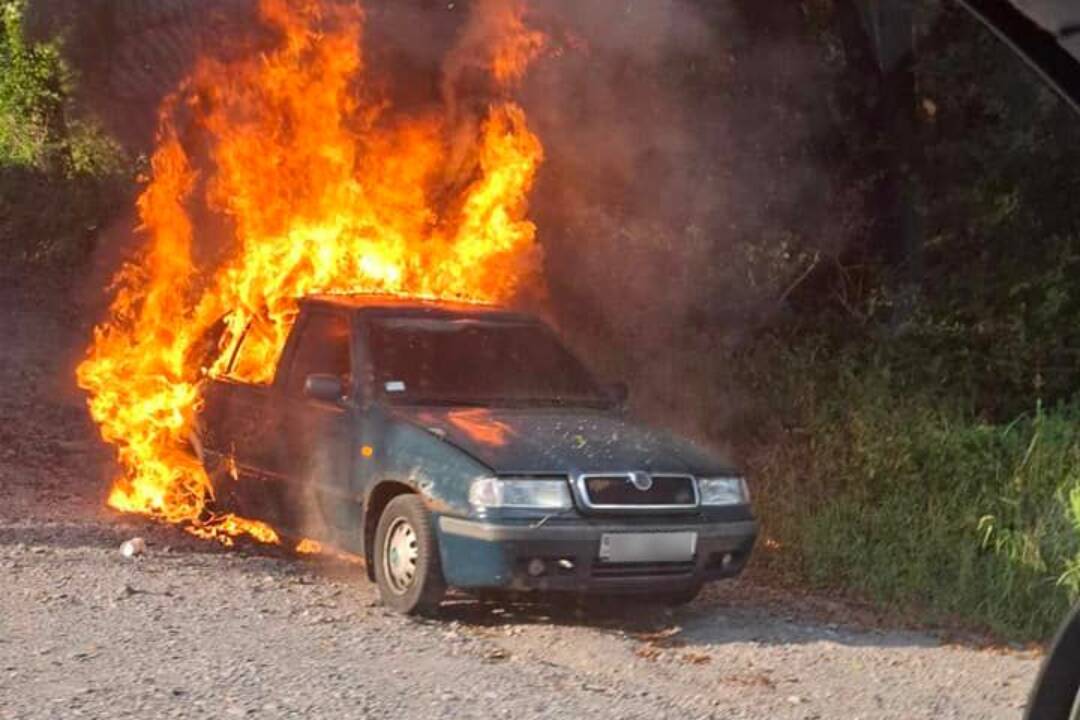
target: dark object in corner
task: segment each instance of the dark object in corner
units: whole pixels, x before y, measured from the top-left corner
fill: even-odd
[[[1069,720],[1077,715],[1072,713],[1077,707],[1078,694],[1080,694],[1080,606],[1078,606],[1060,629],[1051,653],[1044,662],[1029,701],[1026,716],[1027,720]]]

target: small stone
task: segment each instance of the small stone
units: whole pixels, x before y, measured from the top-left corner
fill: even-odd
[[[508,660],[510,655],[507,651],[501,648],[495,648],[486,653],[484,659],[489,662],[498,662]]]
[[[804,700],[801,696],[793,695],[787,698],[788,702],[794,705],[802,704]]]
[[[146,550],[146,541],[141,537],[136,537],[123,542],[120,547],[120,552],[123,557],[128,558],[132,558],[143,554]]]

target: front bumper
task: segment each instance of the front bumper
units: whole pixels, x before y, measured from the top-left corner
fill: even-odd
[[[437,524],[443,573],[449,585],[465,589],[497,588],[525,591],[557,591],[625,593],[676,590],[738,574],[746,564],[757,535],[757,524],[752,520],[716,523],[683,523],[627,524],[614,521],[561,523],[499,523],[440,516]],[[679,532],[697,532],[696,552],[689,562],[637,563],[609,563],[599,560],[600,537],[606,533]],[[535,559],[543,560],[544,572],[538,575],[529,574],[529,563]]]

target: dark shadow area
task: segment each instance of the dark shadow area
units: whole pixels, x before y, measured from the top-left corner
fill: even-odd
[[[128,192],[125,178],[120,175],[100,177],[92,174],[58,168],[49,170],[17,165],[0,165],[0,251],[12,266],[63,268],[84,263],[95,247],[99,231],[117,211]]]
[[[671,624],[672,611],[641,596],[614,596],[555,594],[517,595],[506,593],[489,593],[476,596],[460,593],[452,596],[444,603],[437,623],[456,622],[475,627],[499,627],[510,625],[586,626],[604,630],[638,633],[654,632]]]
[[[669,608],[640,596],[575,596],[539,595],[531,598],[496,597],[476,598],[461,595],[445,602],[439,619],[422,622],[453,623],[482,628],[503,627],[510,625],[535,625],[594,628],[601,631],[628,635],[635,639],[666,648],[701,648],[732,643],[750,643],[770,645],[788,645],[810,643],[830,643],[858,647],[936,647],[942,643],[925,633],[903,630],[873,631],[840,627],[807,619],[796,621],[766,609],[725,607],[704,599],[684,608]]]

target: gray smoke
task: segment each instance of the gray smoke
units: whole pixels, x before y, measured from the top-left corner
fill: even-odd
[[[725,373],[730,353],[783,311],[786,293],[812,263],[842,247],[859,218],[845,188],[831,187],[810,148],[831,112],[821,75],[830,71],[817,46],[803,38],[802,16],[794,4],[701,0],[529,0],[526,22],[548,34],[548,44],[518,93],[547,152],[531,205],[544,249],[548,294],[544,309],[602,375],[631,381],[638,407],[700,437],[722,437],[750,399]],[[230,54],[259,47],[252,0],[36,0],[37,14],[69,27],[70,49],[83,76],[85,94],[109,125],[136,153],[150,150],[158,105],[201,53]],[[492,90],[470,67],[470,36],[482,43],[483,23],[470,22],[471,12],[487,1],[366,0],[365,49],[371,79],[404,111],[438,105],[461,109],[463,127]]]
[[[550,309],[562,329],[604,375],[630,380],[638,408],[694,435],[720,439],[754,401],[727,372],[730,354],[784,309],[785,294],[815,260],[841,247],[852,221],[841,190],[829,188],[823,171],[807,149],[828,118],[827,98],[821,96],[823,65],[813,45],[801,38],[798,9],[775,11],[767,34],[746,24],[761,21],[754,3],[721,3],[687,0],[615,0],[608,2],[545,1],[531,3],[531,19],[551,34],[554,51],[537,63],[521,95],[531,122],[543,140],[547,155],[532,207],[546,253]]]

